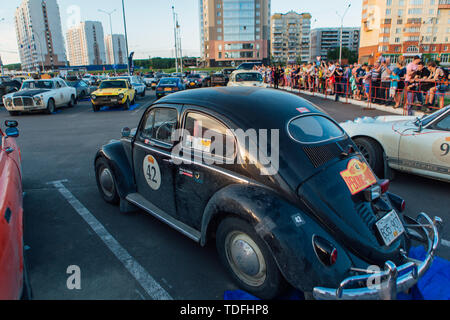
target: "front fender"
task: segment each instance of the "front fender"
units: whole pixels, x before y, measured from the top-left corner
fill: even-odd
[[[125,149],[121,141],[114,141],[102,147],[97,153],[95,159],[94,166],[98,158],[102,157],[106,159],[110,167],[113,172],[117,184],[117,188],[120,198],[124,199],[128,194],[136,192],[136,186],[132,167],[130,161],[128,157]]]
[[[352,263],[343,247],[324,230],[319,224],[307,214],[306,210],[283,199],[273,191],[262,187],[251,185],[231,185],[221,190],[213,196],[206,207],[202,223],[201,245],[205,245],[208,239],[223,218],[230,215],[238,216],[250,223],[261,238],[268,246],[282,274],[291,285],[305,292],[311,292],[315,286],[329,285],[338,286],[340,281],[347,276]],[[335,245],[338,252],[338,258],[336,263],[330,267],[325,266],[317,257],[313,248],[312,239],[314,235],[320,236]],[[301,222],[295,220],[300,217]]]

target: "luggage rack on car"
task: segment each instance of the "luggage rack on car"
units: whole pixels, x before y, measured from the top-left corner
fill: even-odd
[[[364,275],[353,276],[343,280],[340,284],[338,288],[331,288],[315,287],[313,291],[314,298],[321,300],[358,299],[365,300],[380,299],[387,300],[396,299],[397,293],[405,291],[414,286],[417,282],[431,266],[436,251],[440,241],[439,230],[442,224],[442,219],[438,217],[434,217],[433,221],[426,213],[420,213],[417,220],[425,219],[427,224],[420,224],[422,223],[403,225],[409,234],[409,228],[420,228],[426,236],[427,246],[427,254],[425,260],[421,261],[407,257],[406,252],[402,251],[401,253],[408,262],[400,266],[396,266],[391,260],[385,263],[384,270],[380,272],[375,272],[368,270],[352,268],[352,271],[367,273]],[[386,279],[376,285],[359,288],[345,289],[354,284],[358,284],[362,282],[368,283],[369,279]],[[428,233],[427,229],[431,229],[432,234]]]

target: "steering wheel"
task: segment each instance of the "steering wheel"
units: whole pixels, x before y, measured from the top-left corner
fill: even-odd
[[[175,121],[175,119],[172,119],[168,120],[162,123],[157,130],[155,134],[156,139],[158,139],[159,133],[162,128],[167,126],[168,129],[170,129],[168,125],[173,122]]]

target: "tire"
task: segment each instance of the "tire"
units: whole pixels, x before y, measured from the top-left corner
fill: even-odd
[[[47,114],[51,114],[55,112],[56,111],[55,102],[53,99],[49,99],[46,111],[45,111]]]
[[[77,101],[76,97],[72,95],[70,101],[68,105],[69,108],[73,108],[77,103]]]
[[[120,200],[117,190],[116,184],[116,180],[113,172],[105,158],[100,158],[96,161],[95,166],[96,181],[97,183],[98,189],[103,198],[106,202],[111,204],[118,205]]]
[[[20,112],[16,111],[9,111],[9,114],[12,116],[16,116],[20,114]]]
[[[375,140],[368,138],[356,138],[354,141],[356,145],[366,159],[369,164],[375,173],[379,177],[383,177],[384,166],[383,157],[383,151],[380,145]]]
[[[128,97],[124,105],[123,106],[125,110],[129,110],[130,106],[130,101]]]
[[[262,299],[272,299],[280,295],[287,287],[286,282],[281,274],[275,261],[268,247],[264,242],[257,234],[252,226],[246,222],[240,219],[232,217],[233,218],[227,218],[220,223],[216,233],[216,245],[220,259],[235,281],[242,289]],[[239,246],[243,245],[247,247],[246,253],[252,251],[253,255],[247,255],[247,265],[242,265],[242,255],[239,256],[241,261],[240,266],[236,262],[236,253],[239,253]],[[246,272],[241,268],[247,268]]]
[[[92,107],[94,112],[98,112],[100,109],[100,107],[93,104],[92,103]]]
[[[146,91],[145,90],[141,93],[141,97],[145,97],[146,95]]]

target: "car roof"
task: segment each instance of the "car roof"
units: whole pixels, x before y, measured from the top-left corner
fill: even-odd
[[[155,104],[182,104],[202,107],[215,113],[220,114],[232,121],[238,127],[244,130],[252,129],[276,129],[285,128],[289,120],[307,113],[317,113],[326,114],[323,110],[304,99],[294,94],[285,92],[279,90],[264,88],[242,87],[215,87],[183,91],[169,95],[157,101]],[[306,108],[299,111],[298,108]],[[254,115],[258,115],[257,119]]]

